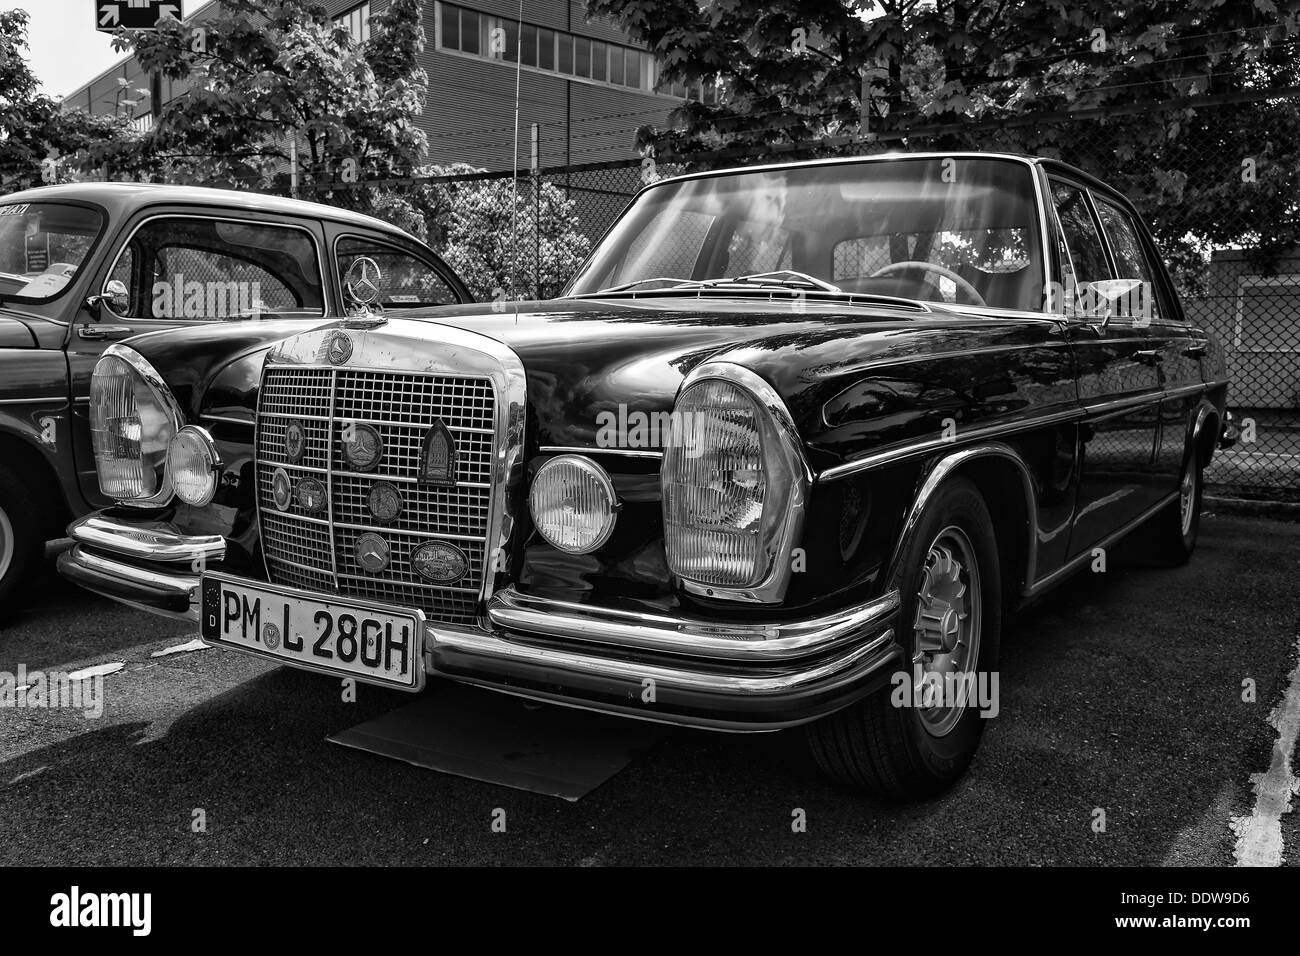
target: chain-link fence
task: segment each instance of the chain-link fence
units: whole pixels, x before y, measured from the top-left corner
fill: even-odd
[[[1091,173],[1130,196],[1151,224],[1191,321],[1213,333],[1226,353],[1230,384],[1229,405],[1243,426],[1239,445],[1218,455],[1206,478],[1220,494],[1300,501],[1300,247],[1291,237],[1300,190],[1295,171],[1272,160],[1269,141],[1286,129],[1232,131],[1243,119],[1238,102],[1198,110],[1196,136],[1176,125],[1192,123],[1186,110],[1134,110],[1130,120],[1167,133],[1156,149],[1134,145],[1114,116],[1023,118],[995,125],[958,124],[765,150],[760,154],[734,149],[711,154],[541,169],[514,177],[510,172],[396,181],[384,187],[411,201],[425,217],[427,239],[460,272],[478,297],[550,297],[560,293],[579,265],[639,189],[653,177],[701,168],[873,152],[973,149],[1052,155]],[[1287,117],[1298,112],[1294,101],[1284,102]]]

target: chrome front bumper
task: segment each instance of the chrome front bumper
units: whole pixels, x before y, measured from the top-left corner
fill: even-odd
[[[537,598],[507,588],[489,599],[480,627],[448,627],[435,622],[426,627],[423,660],[426,673],[526,697],[644,719],[729,730],[772,730],[814,720],[847,705],[886,683],[901,652],[892,632],[899,603],[897,592],[829,614],[795,620],[729,622],[692,617],[647,614]],[[213,568],[225,557],[224,542],[219,536],[188,536],[161,522],[132,524],[94,514],[69,526],[75,545],[58,559],[61,574],[84,587],[130,605],[198,623],[200,567]]]

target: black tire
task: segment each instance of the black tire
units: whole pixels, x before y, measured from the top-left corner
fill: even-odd
[[[1196,449],[1191,448],[1180,475],[1179,497],[1155,515],[1137,535],[1144,542],[1147,553],[1160,564],[1175,567],[1186,564],[1194,551],[1198,536],[1203,494],[1202,467]],[[1190,513],[1184,513],[1184,506],[1190,508]],[[1190,481],[1191,487],[1189,496],[1187,485]]]
[[[13,472],[0,464],[0,620],[4,620],[16,610],[26,594],[42,562],[44,554],[44,539],[38,519],[40,513],[35,499],[25,483]]]
[[[892,800],[909,801],[932,797],[951,787],[965,772],[978,748],[985,720],[975,703],[953,712],[960,715],[950,729],[937,736],[927,726],[919,707],[895,706],[895,679],[887,686],[856,703],[805,728],[812,756],[824,773],[850,787]],[[997,666],[1003,609],[995,530],[987,507],[977,488],[970,481],[956,477],[944,483],[935,494],[903,549],[893,585],[900,589],[901,603],[896,633],[906,652],[899,670],[908,673],[922,640],[916,628],[918,593],[925,578],[932,545],[955,526],[965,535],[975,562],[978,587],[967,589],[980,597],[974,666],[961,669],[987,675]]]

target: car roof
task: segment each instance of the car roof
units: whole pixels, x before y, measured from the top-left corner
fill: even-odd
[[[71,200],[94,202],[117,214],[129,214],[148,205],[167,204],[194,205],[250,212],[314,218],[397,233],[419,242],[406,231],[371,216],[319,203],[246,191],[177,185],[127,182],[84,182],[37,187],[0,197],[2,203]]]

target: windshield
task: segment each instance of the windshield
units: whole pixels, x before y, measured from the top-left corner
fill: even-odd
[[[103,214],[89,208],[55,203],[0,203],[0,298],[39,301],[55,297],[68,285],[82,266],[104,223]]]
[[[570,294],[589,294],[620,289],[643,292],[689,283],[745,277],[756,287],[772,284],[824,289],[828,283],[841,292],[902,297],[922,301],[1036,311],[1043,307],[1043,263],[1032,170],[1026,163],[1003,159],[968,157],[891,158],[873,161],[810,165],[718,175],[671,182],[644,192],[610,233],[575,280]]]

